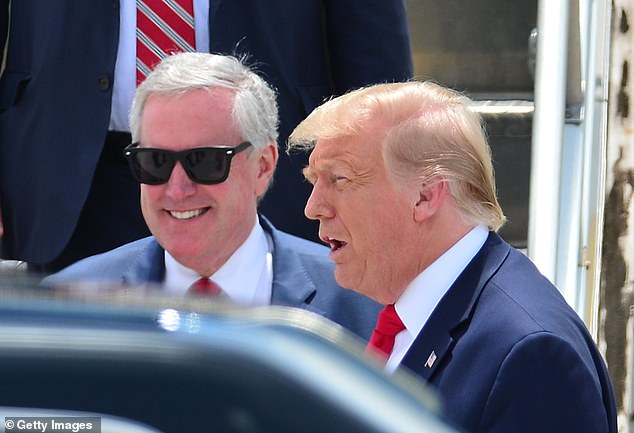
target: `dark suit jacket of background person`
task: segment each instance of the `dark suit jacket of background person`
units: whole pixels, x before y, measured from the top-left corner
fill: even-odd
[[[71,236],[89,189],[108,129],[119,28],[118,0],[77,1],[73,0],[13,0],[7,66],[0,83],[0,197],[5,226],[4,256],[34,263],[45,263],[55,258],[62,250]],[[330,95],[370,83],[399,80],[411,77],[412,66],[403,0],[211,0],[210,15],[211,52],[227,54],[250,54],[250,62],[279,92],[281,148],[292,129],[317,105]],[[280,229],[315,239],[317,228],[305,219],[303,212],[309,188],[301,175],[305,156],[294,164],[283,154],[278,167],[274,187],[262,204],[262,209]],[[138,186],[131,192],[121,190],[121,202],[138,201]],[[126,233],[127,241],[141,237],[136,233]],[[103,213],[111,212],[104,203]]]
[[[278,230],[265,218],[260,215],[260,222],[265,231],[271,236],[273,243],[273,267],[272,304],[302,308],[332,320],[367,341],[372,333],[381,305],[357,293],[341,288],[334,279],[334,265],[327,257],[329,250],[324,246],[294,236]],[[111,251],[84,259],[59,272],[49,276],[42,281],[45,285],[79,281],[110,281],[117,284],[130,284],[161,283],[164,279],[165,274],[164,251],[153,237],[147,237],[125,245]]]
[[[585,326],[557,290],[522,253],[514,249],[492,232],[483,247],[445,295],[401,363],[437,388],[444,403],[444,412],[449,419],[468,432],[533,433],[549,432],[594,433],[617,433],[615,404],[611,383],[604,362]]]

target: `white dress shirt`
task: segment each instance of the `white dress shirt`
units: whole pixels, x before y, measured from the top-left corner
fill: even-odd
[[[113,89],[111,117],[109,130],[115,131],[130,132],[128,117],[136,87],[136,0],[120,0],[120,17],[119,38]],[[194,12],[196,48],[197,52],[209,52],[209,0],[194,0]]]
[[[218,271],[209,278],[220,285],[224,293],[235,303],[246,306],[260,306],[269,305],[271,301],[273,274],[272,260],[273,246],[271,238],[257,221],[245,242],[240,246]],[[201,277],[198,273],[182,265],[165,250],[165,265],[166,269],[165,282],[165,288],[170,293],[184,295],[190,286]]]
[[[396,335],[394,347],[386,365],[386,371],[393,372],[401,362],[417,336],[421,331],[436,307],[451,286],[482,247],[488,236],[488,229],[483,226],[476,226],[413,280],[404,291],[395,304],[395,309],[407,328]]]

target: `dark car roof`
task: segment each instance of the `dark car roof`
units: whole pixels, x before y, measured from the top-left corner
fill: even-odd
[[[143,288],[78,286],[55,290],[15,284],[0,291],[0,407],[20,407],[83,411],[110,415],[139,422],[167,433],[211,431],[226,432],[450,432],[437,416],[438,403],[413,376],[401,373],[391,377],[383,373],[381,365],[364,356],[361,342],[333,323],[306,311],[281,307],[245,308],[208,300],[167,297],[161,292],[148,287]]]

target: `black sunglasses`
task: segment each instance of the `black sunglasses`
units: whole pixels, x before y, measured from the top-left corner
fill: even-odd
[[[133,175],[138,182],[151,185],[163,184],[168,182],[176,162],[180,162],[190,179],[197,183],[210,185],[224,182],[228,178],[232,157],[251,146],[251,142],[244,142],[235,147],[205,147],[189,149],[177,152],[163,149],[139,147],[139,142],[128,145],[124,150],[124,155],[128,161]]]

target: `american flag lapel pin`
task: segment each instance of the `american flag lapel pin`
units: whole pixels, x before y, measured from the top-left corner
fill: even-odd
[[[436,355],[434,350],[433,349],[424,365],[427,368],[432,368],[433,365],[437,359],[437,355]]]

